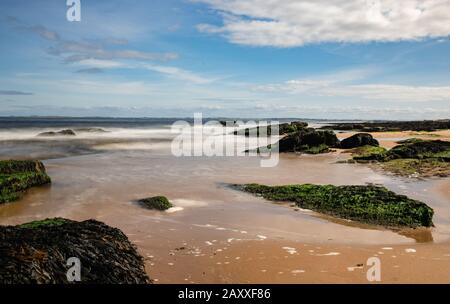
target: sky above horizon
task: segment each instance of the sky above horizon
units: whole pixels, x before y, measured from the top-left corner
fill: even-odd
[[[204,117],[287,117],[337,119],[429,119],[450,118],[450,0],[333,0],[151,0],[81,0],[81,22],[68,22],[66,0],[27,1],[23,0],[1,0],[0,8],[0,116],[58,115],[66,116],[159,117],[189,117],[200,111]]]

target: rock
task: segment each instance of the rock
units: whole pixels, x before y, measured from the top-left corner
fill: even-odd
[[[139,203],[143,206],[149,209],[154,209],[162,211],[166,210],[173,207],[173,205],[166,197],[162,196],[156,196],[154,197],[146,198],[138,200],[138,204]]]
[[[218,122],[220,123],[220,124],[225,127],[237,127],[240,125],[236,122],[238,121],[224,121],[222,120]]]
[[[273,132],[274,125],[269,125],[269,126],[250,128],[239,130],[234,132],[234,135],[242,135],[247,137],[254,136],[260,137],[271,136]],[[283,135],[296,132],[301,130],[307,127],[309,125],[305,122],[296,121],[298,122],[283,123],[278,125],[278,135]]]
[[[350,149],[358,147],[367,146],[365,145],[375,146],[379,146],[379,142],[375,139],[373,138],[371,134],[365,133],[358,133],[354,135],[341,141],[340,146],[343,149]]]
[[[45,137],[62,136],[76,136],[76,134],[73,130],[69,129],[64,129],[66,130],[63,130],[55,132],[51,131],[52,132],[43,132],[37,135],[40,137]]]
[[[333,131],[323,130],[318,131],[312,128],[307,128],[301,130],[294,133],[289,134],[280,140],[278,144],[279,152],[303,152],[308,150],[314,147],[321,147],[325,146],[330,147],[339,147],[339,140],[336,136]]]
[[[20,198],[26,190],[32,187],[38,186],[50,183],[51,181],[50,177],[46,174],[45,168],[42,162],[38,161],[23,161],[10,160],[6,161],[0,161],[0,204],[14,201]]]
[[[365,132],[375,132],[398,131],[426,131],[428,132],[438,130],[446,129],[450,129],[450,120],[446,119],[447,120],[442,120],[410,121],[393,121],[375,122],[353,123],[340,123],[322,127],[321,129],[327,129],[342,130],[349,131],[349,130]]]
[[[438,140],[420,140],[418,141],[410,141],[404,144],[399,145],[395,147],[388,151],[387,156],[388,159],[423,159],[434,158],[441,159],[445,161],[450,161],[450,142]]]
[[[93,133],[107,133],[110,131],[107,131],[101,128],[94,127],[91,127],[87,128],[75,128],[74,131],[76,132]]]
[[[0,284],[69,284],[66,274],[70,267],[65,264],[70,257],[78,258],[81,263],[81,284],[143,284],[151,282],[145,272],[143,259],[137,252],[135,248],[121,231],[94,220],[79,222],[63,219],[48,219],[43,221],[35,222],[19,226],[0,226]]]
[[[384,161],[386,157],[387,151],[385,148],[377,146],[373,146],[367,145],[361,147],[355,148],[352,152],[352,156],[353,160],[358,162],[371,161]]]
[[[301,185],[269,186],[254,184],[236,186],[237,188],[250,193],[262,195],[266,199],[279,202],[280,201],[295,202],[299,208],[312,210],[340,218],[354,220],[365,223],[383,225],[389,227],[429,227],[433,226],[432,218],[434,213],[433,209],[422,202],[411,199],[403,195],[399,195],[383,187],[371,185],[343,186],[305,184]]]

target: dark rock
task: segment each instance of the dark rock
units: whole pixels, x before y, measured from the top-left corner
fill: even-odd
[[[438,140],[431,141],[423,140],[418,141],[414,141],[410,142],[396,146],[387,152],[387,159],[419,159],[434,158],[438,158],[442,159],[446,161],[450,161],[450,142]]]
[[[280,140],[278,144],[279,152],[301,152],[309,149],[313,147],[318,147],[324,145],[330,147],[339,147],[340,142],[333,131],[323,130],[318,131],[312,128],[306,128],[294,133],[289,134]]]
[[[37,135],[40,137],[45,137],[62,136],[76,136],[76,134],[73,130],[69,129],[64,129],[66,130],[63,130],[55,132],[54,131],[48,132],[43,132]]]
[[[70,267],[65,264],[70,257],[77,257],[81,262],[81,284],[99,283],[104,284],[143,284],[151,282],[145,272],[143,259],[137,252],[135,248],[121,231],[94,220],[79,222],[62,219],[51,219],[18,226],[0,226],[0,284],[68,284],[66,273]]]
[[[358,133],[354,135],[341,141],[340,146],[343,149],[350,149],[354,148],[368,145],[373,146],[379,146],[379,142],[377,140],[373,138],[371,134],[365,133]]]
[[[441,120],[411,121],[389,121],[375,122],[353,123],[340,123],[334,124],[327,126],[322,127],[321,129],[329,129],[350,131],[373,132],[398,131],[426,131],[428,132],[437,130],[450,129],[450,120]]]
[[[274,131],[272,130],[276,128],[273,124],[268,126],[264,126],[252,128],[248,128],[241,130],[235,131],[233,135],[242,135],[247,137],[254,136],[260,137],[271,136]],[[277,125],[278,129],[278,135],[283,135],[293,133],[305,129],[308,125],[308,123],[299,121],[297,122],[285,123]]]
[[[236,122],[238,121],[224,121],[222,120],[218,122],[220,123],[220,124],[225,127],[225,126],[230,127],[236,127],[240,125]]]

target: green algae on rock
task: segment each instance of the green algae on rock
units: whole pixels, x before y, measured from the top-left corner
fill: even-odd
[[[355,148],[352,152],[352,156],[355,161],[370,161],[372,160],[383,161],[386,157],[387,150],[384,147],[366,145],[361,147]]]
[[[39,161],[28,161],[8,160],[6,161],[0,161],[0,203],[5,203],[14,201],[20,198],[26,190],[32,187],[47,184],[51,182],[50,178],[46,173],[44,165]]]
[[[274,201],[285,201],[294,202],[298,207],[345,219],[357,221],[364,223],[380,225],[391,227],[418,227],[422,226],[427,227],[433,226],[432,219],[434,213],[433,209],[422,202],[408,198],[407,196],[397,194],[381,186],[367,185],[345,186],[321,185],[304,184],[300,185],[268,186],[256,184],[247,184],[238,187],[242,190],[256,195],[260,195],[266,199]]]
[[[162,196],[156,196],[154,197],[146,198],[138,200],[139,203],[145,207],[149,209],[154,209],[162,211],[166,210],[173,207],[173,205],[166,197]]]
[[[450,142],[438,140],[425,140],[412,138],[403,141],[398,145],[389,150],[379,147],[370,147],[366,146],[354,150],[352,155],[354,161],[358,162],[371,161],[378,161],[383,169],[398,175],[424,177],[434,177],[432,176],[443,177],[450,176]]]

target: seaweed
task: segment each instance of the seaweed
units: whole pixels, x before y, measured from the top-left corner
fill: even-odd
[[[384,187],[372,185],[341,186],[305,184],[301,185],[269,186],[254,184],[239,186],[242,190],[253,194],[260,195],[266,199],[274,201],[287,201],[294,202],[298,207],[313,210],[325,214],[355,221],[392,227],[421,227],[419,226],[429,227],[433,225],[432,218],[434,213],[433,209],[428,206],[424,203],[390,191]]]
[[[50,183],[51,181],[50,177],[46,173],[44,165],[39,161],[22,161],[10,160],[8,161],[0,161],[0,204],[3,203],[12,202],[19,199],[28,188],[38,186]]]
[[[138,202],[142,205],[149,209],[154,209],[162,211],[166,210],[172,207],[173,207],[173,205],[166,197],[162,196],[156,196],[154,197],[140,199]]]

